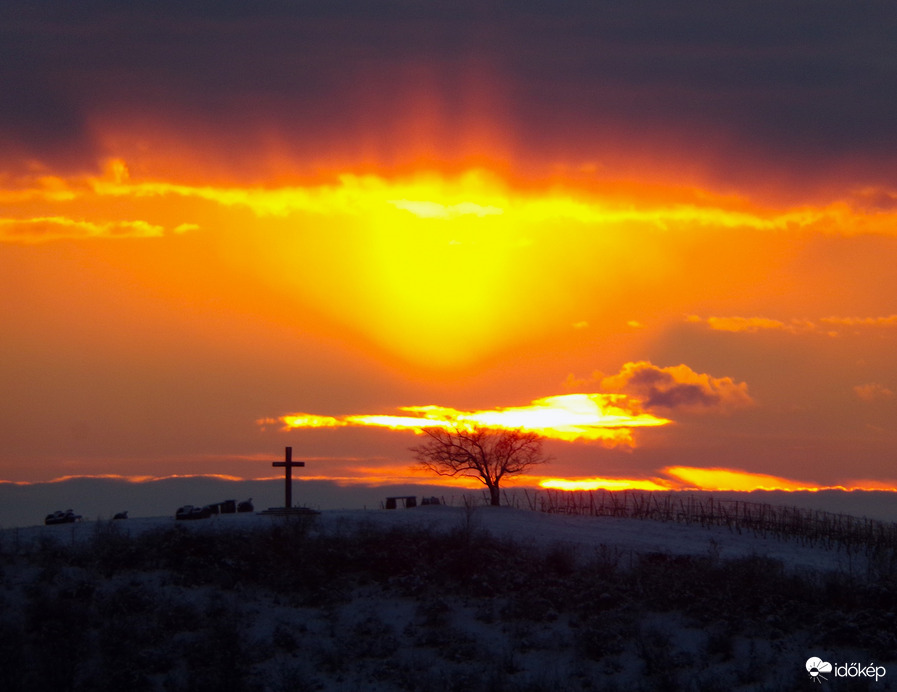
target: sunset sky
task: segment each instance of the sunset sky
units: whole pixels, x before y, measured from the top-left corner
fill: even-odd
[[[383,483],[422,478],[411,467],[417,427],[461,420],[538,430],[553,461],[522,481],[562,487],[897,488],[897,6],[892,2],[365,2],[361,0],[222,2],[5,1],[0,14],[0,481],[37,482],[85,474],[141,479],[200,473],[263,479],[288,444],[307,464],[295,477]]]

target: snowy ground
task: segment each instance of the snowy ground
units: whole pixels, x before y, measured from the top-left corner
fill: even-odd
[[[28,632],[36,610],[65,611],[73,594],[85,593],[82,616],[97,621],[92,637],[101,643],[112,629],[118,638],[134,637],[121,661],[106,652],[71,668],[82,689],[96,688],[95,670],[131,671],[132,678],[115,682],[132,690],[197,690],[219,688],[232,665],[230,689],[347,691],[352,690],[436,690],[495,691],[584,690],[784,691],[818,688],[803,667],[809,657],[884,665],[897,680],[892,589],[879,585],[880,614],[859,597],[834,605],[844,593],[823,602],[788,594],[793,585],[766,557],[780,562],[819,594],[826,594],[825,574],[840,575],[831,588],[839,588],[865,573],[862,556],[716,528],[632,519],[552,515],[510,508],[426,506],[408,510],[335,510],[322,512],[309,527],[310,534],[335,539],[359,532],[374,536],[402,530],[434,538],[450,534],[512,538],[529,569],[519,580],[509,559],[506,571],[465,566],[461,583],[448,581],[435,588],[412,569],[379,578],[363,576],[334,596],[323,583],[320,595],[272,589],[242,580],[203,582],[166,567],[138,572],[121,569],[108,576],[90,562],[53,568],[49,541],[64,547],[88,545],[114,523],[100,521],[0,531],[0,552],[8,558],[1,570],[0,613],[0,661],[15,650],[4,644],[3,633]],[[297,520],[253,514],[234,514],[177,523],[172,517],[132,518],[113,525],[128,540],[176,526],[212,544],[245,530],[282,528]],[[887,675],[879,681],[829,678],[830,690],[892,689]],[[491,544],[471,556],[512,555]],[[217,557],[216,570],[238,569]],[[688,583],[701,579],[706,564],[707,584]],[[96,614],[114,613],[111,624]]]

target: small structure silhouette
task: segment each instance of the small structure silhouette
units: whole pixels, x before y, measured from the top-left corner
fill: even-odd
[[[82,519],[81,515],[76,515],[72,509],[69,509],[65,511],[58,510],[50,514],[45,517],[45,525],[51,525],[69,523],[73,523]]]
[[[395,496],[395,497],[386,497],[385,509],[396,509],[398,501],[402,501],[404,509],[417,507],[417,500],[416,496]]]
[[[122,511],[124,512],[120,512],[116,513],[113,517],[113,520],[119,520],[128,519],[128,511]]]
[[[176,511],[175,518],[178,520],[193,520],[206,518],[210,517],[212,512],[209,506],[199,507],[191,505],[186,505],[181,507]]]
[[[218,503],[212,503],[206,506],[210,511],[211,514],[228,514],[236,512],[236,500],[226,500]]]
[[[239,512],[249,512],[253,511],[253,506],[250,498],[248,501],[243,501],[239,503],[235,500],[231,499],[209,504],[202,506],[186,505],[179,508],[176,512],[175,519],[198,519],[207,518],[212,515],[225,514],[231,514]],[[124,512],[125,516],[121,518],[128,518]]]

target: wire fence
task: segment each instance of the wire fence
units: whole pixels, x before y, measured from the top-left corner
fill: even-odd
[[[509,504],[547,513],[574,515],[643,519],[699,525],[703,527],[725,527],[738,534],[750,532],[757,536],[796,540],[804,544],[839,549],[871,551],[897,550],[897,523],[817,510],[673,492],[592,490],[588,491],[565,491],[548,489],[533,491],[523,489],[523,503],[518,492],[505,498]]]

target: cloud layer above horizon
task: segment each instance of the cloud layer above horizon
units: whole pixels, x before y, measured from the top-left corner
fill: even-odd
[[[889,176],[897,102],[892,88],[897,68],[887,58],[897,25],[894,7],[883,1],[848,7],[836,2],[814,3],[810,22],[806,3],[783,2],[761,13],[751,3],[674,5],[654,0],[621,4],[567,3],[382,2],[220,3],[131,2],[126,8],[107,0],[74,9],[62,2],[34,3],[12,0],[0,8],[0,89],[17,97],[0,103],[0,143],[16,157],[82,171],[84,161],[160,147],[168,157],[175,133],[222,164],[228,159],[251,177],[270,164],[272,156],[305,161],[396,164],[422,155],[434,160],[493,155],[543,167],[546,161],[593,167],[615,166],[625,176],[651,165],[688,174],[698,168],[727,181],[768,179],[814,185],[851,175],[863,190]],[[887,188],[863,194],[868,206],[893,210],[895,187],[892,173]],[[231,144],[226,159],[213,153],[222,139]]]
[[[321,477],[371,479],[406,473],[408,436],[420,425],[466,419],[551,430],[554,480],[613,479],[653,484],[778,482],[793,487],[832,487],[857,479],[894,486],[897,445],[897,274],[897,63],[891,57],[897,25],[893,3],[780,2],[759,12],[755,3],[435,2],[335,0],[328,2],[92,2],[87,5],[11,0],[0,5],[0,132],[0,480],[31,482],[75,475],[165,476],[199,473],[256,478],[265,456],[293,443]]]

